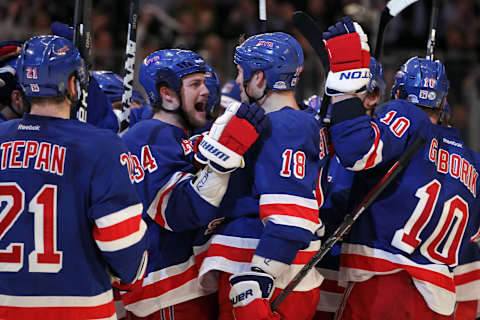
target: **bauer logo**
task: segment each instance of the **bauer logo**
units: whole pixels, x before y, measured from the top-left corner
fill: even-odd
[[[370,77],[370,71],[368,70],[364,70],[366,71],[354,71],[342,72],[341,71],[339,80],[343,80],[358,79],[362,78],[363,79],[369,79]]]
[[[231,157],[229,156],[204,140],[202,140],[200,144],[201,147],[207,152],[219,159],[223,161],[226,161]]]
[[[154,57],[147,59],[146,58],[144,64],[148,66],[151,63],[159,60],[161,58],[158,56],[154,56]]]

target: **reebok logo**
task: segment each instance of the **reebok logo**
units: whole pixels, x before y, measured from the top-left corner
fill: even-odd
[[[247,299],[249,296],[253,296],[253,292],[252,289],[249,289],[245,291],[232,298],[231,297],[231,301],[232,305],[234,305],[242,301]]]
[[[226,161],[231,157],[229,156],[204,140],[202,140],[200,144],[200,145],[203,149],[219,159],[223,161]]]
[[[19,124],[17,128],[18,130],[22,130],[39,131],[40,129],[40,125],[27,125]]]

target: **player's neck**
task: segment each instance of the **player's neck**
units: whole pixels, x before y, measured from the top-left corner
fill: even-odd
[[[70,119],[70,108],[67,101],[63,103],[56,104],[48,103],[40,103],[32,104],[30,114],[35,115],[54,117],[65,119]]]
[[[162,110],[160,110],[153,115],[153,119],[157,119],[172,125],[180,128],[185,131],[189,130],[188,129],[184,119],[182,118],[180,114],[171,112],[166,112]]]
[[[263,99],[259,101],[259,105],[264,109],[266,113],[277,111],[281,109],[286,106],[289,106],[297,110],[301,110],[298,106],[294,97],[294,90],[282,92],[274,91],[269,91]]]

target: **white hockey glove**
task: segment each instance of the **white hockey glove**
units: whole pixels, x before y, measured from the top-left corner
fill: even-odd
[[[266,118],[264,110],[256,104],[249,105],[245,103],[234,102],[229,105],[224,114],[217,119],[213,124],[208,134],[203,137],[198,147],[198,151],[195,155],[195,159],[202,164],[209,164],[212,168],[220,173],[227,173],[244,166],[243,155],[257,139],[261,133],[268,125],[268,118]]]
[[[324,40],[330,63],[330,70],[328,74],[325,86],[326,94],[332,96],[346,94],[354,94],[365,90],[370,78],[369,63],[370,65],[370,50],[367,37],[358,23],[354,22],[348,17],[344,17],[342,21],[330,27],[327,32],[324,32],[322,36]]]

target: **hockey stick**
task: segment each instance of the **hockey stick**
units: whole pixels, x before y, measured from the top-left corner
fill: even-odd
[[[130,8],[128,30],[126,50],[125,73],[123,81],[122,108],[122,112],[119,118],[120,125],[119,132],[120,134],[126,130],[129,126],[129,120],[131,100],[133,90],[134,70],[136,51],[136,43],[137,25],[139,6],[138,0],[130,0]]]
[[[330,69],[329,65],[329,61],[325,47],[322,37],[322,31],[308,14],[302,11],[297,11],[292,15],[292,20],[295,26],[306,39],[312,47],[320,59],[326,75],[327,75]],[[325,119],[330,101],[331,97],[325,94],[323,96],[319,114],[316,115],[317,121],[319,118]]]
[[[92,0],[76,0],[75,4],[74,21],[74,26],[73,43],[78,49],[86,64],[87,74],[85,75],[87,79],[86,83],[88,83],[88,79],[89,75],[88,71],[90,68],[90,59],[92,48],[92,35],[91,22]],[[87,99],[88,93],[86,84],[83,84],[80,89],[81,90],[80,97],[78,104],[78,108],[76,116],[79,121],[87,122]]]
[[[266,0],[259,0],[259,18],[261,25],[261,32],[264,33],[266,32],[266,22],[267,18],[266,13]]]
[[[402,155],[393,165],[383,177],[370,191],[363,199],[354,212],[346,216],[344,220],[331,236],[327,238],[319,250],[296,275],[279,295],[275,299],[272,303],[271,306],[272,311],[275,311],[278,307],[308,273],[325,255],[333,246],[351,227],[358,218],[376,199],[383,191],[408,164],[415,153],[427,142],[423,136],[419,136],[414,141]]]
[[[376,42],[375,49],[373,56],[375,59],[379,60],[382,54],[384,37],[385,30],[389,22],[397,15],[407,7],[412,4],[419,0],[390,0],[382,11],[378,30]]]
[[[439,5],[438,0],[433,0],[432,3],[432,8],[430,20],[430,32],[428,41],[427,46],[427,52],[426,59],[434,61],[433,60],[433,49],[434,51],[436,32],[437,24],[439,9]]]

